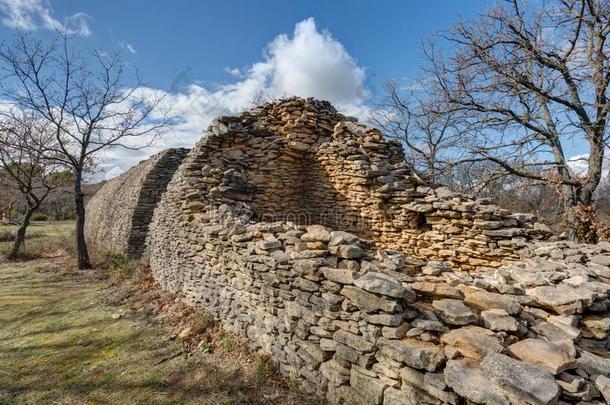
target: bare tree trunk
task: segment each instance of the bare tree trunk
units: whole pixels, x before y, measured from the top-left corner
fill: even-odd
[[[22,245],[25,240],[26,230],[30,223],[30,219],[37,207],[29,207],[25,214],[22,222],[18,229],[16,234],[15,239],[11,253],[9,255],[9,259],[13,259],[18,257],[19,252]]]
[[[75,180],[75,197],[76,219],[76,231],[77,253],[77,260],[78,268],[82,270],[91,268],[91,265],[87,247],[84,234],[85,216],[84,194],[81,189],[82,177],[82,172],[77,172]]]

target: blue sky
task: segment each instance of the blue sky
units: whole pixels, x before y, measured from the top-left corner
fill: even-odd
[[[294,94],[329,99],[343,112],[364,116],[375,99],[382,96],[381,85],[384,80],[400,78],[408,83],[416,75],[420,57],[420,41],[449,26],[461,17],[471,18],[496,1],[476,0],[378,1],[226,1],[210,2],[177,0],[171,1],[84,1],[0,0],[0,39],[10,39],[16,27],[50,37],[54,28],[69,25],[74,31],[79,45],[108,51],[119,50],[128,64],[140,71],[151,88],[165,91],[168,102],[181,113],[182,123],[152,149],[137,152],[114,150],[104,156],[103,169],[108,177],[115,175],[150,154],[169,146],[192,146],[215,115],[246,109],[259,88],[270,98]]]
[[[373,82],[395,77],[413,75],[418,61],[419,41],[455,22],[461,15],[472,16],[495,2],[480,0],[375,1],[218,1],[177,1],[85,1],[55,1],[51,3],[55,16],[60,20],[79,11],[89,15],[88,24],[92,33],[85,42],[89,45],[106,49],[121,48],[121,43],[128,43],[138,52],[125,58],[140,68],[152,86],[168,89],[177,75],[190,67],[189,77],[208,85],[230,82],[233,78],[225,72],[225,68],[241,68],[260,60],[264,48],[279,34],[293,32],[295,24],[312,16],[320,30],[328,30],[369,74]],[[2,36],[11,34],[3,29]]]

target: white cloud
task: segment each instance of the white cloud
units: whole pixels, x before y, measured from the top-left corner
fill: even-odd
[[[132,54],[136,54],[137,52],[135,48],[129,43],[124,41],[119,41],[119,45],[130,53]]]
[[[341,112],[363,118],[368,116],[369,108],[366,104],[369,96],[365,88],[365,71],[336,39],[327,31],[319,31],[312,17],[296,24],[293,35],[280,34],[264,50],[262,60],[241,69],[224,69],[235,78],[235,82],[207,88],[197,82],[185,80],[183,72],[175,81],[189,83],[180,90],[165,93],[165,103],[180,115],[180,120],[163,140],[146,152],[147,156],[167,147],[191,147],[198,141],[209,124],[216,116],[234,113],[251,108],[255,99],[273,99],[292,96],[313,97],[330,101]],[[110,170],[118,174],[117,168],[125,170],[143,158],[142,152],[122,151],[115,149],[107,152],[103,165],[106,171]]]
[[[589,165],[588,158],[589,160],[589,154],[581,154],[573,156],[568,159],[567,164],[571,171],[578,176],[586,176]],[[610,173],[610,168],[608,164],[610,161],[610,149],[606,149],[604,152],[604,158],[602,164],[602,182],[609,177]]]
[[[79,12],[67,17],[61,22],[54,17],[52,8],[50,4],[47,0],[0,0],[0,12],[2,24],[10,28],[28,31],[34,31],[39,29],[43,29],[64,31],[68,33],[83,36],[89,36],[91,33],[88,23],[89,17],[86,13]]]

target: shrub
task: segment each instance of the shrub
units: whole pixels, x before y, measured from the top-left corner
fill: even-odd
[[[32,221],[46,221],[48,220],[48,216],[44,213],[34,213],[31,218]]]

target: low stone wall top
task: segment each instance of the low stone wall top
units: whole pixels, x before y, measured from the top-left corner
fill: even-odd
[[[138,259],[145,251],[145,241],[154,209],[171,178],[189,150],[181,148],[165,150],[140,163],[119,176],[107,182],[91,199],[87,205],[86,210],[87,214],[85,226],[85,235],[88,242],[94,249],[123,252],[132,259]]]

